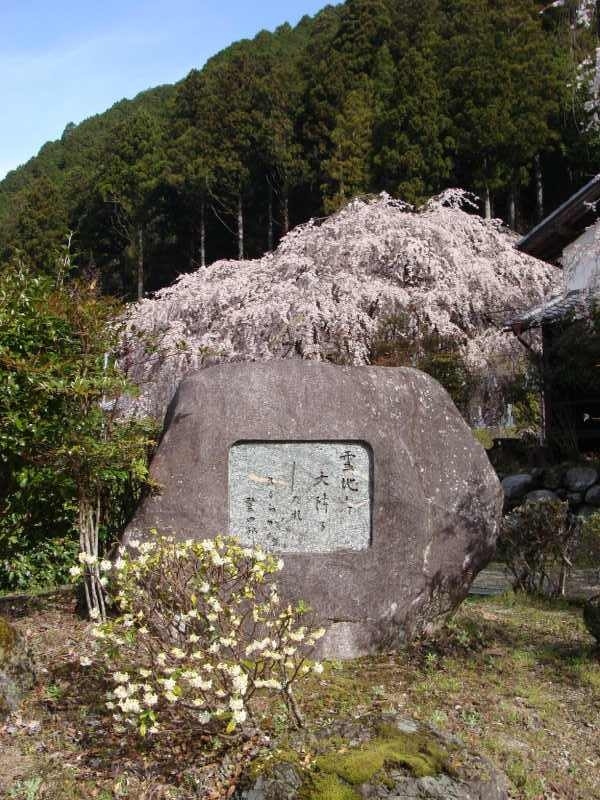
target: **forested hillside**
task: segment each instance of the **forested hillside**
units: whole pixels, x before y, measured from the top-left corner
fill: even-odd
[[[349,0],[301,21],[232,45],[177,84],[150,90],[76,126],[68,124],[60,140],[46,144],[38,155],[0,183],[0,254],[5,258],[20,250],[42,271],[71,229],[79,263],[99,271],[105,290],[132,298],[170,283],[178,275],[223,257],[255,257],[273,248],[292,225],[332,212],[354,196],[383,191],[415,204],[447,187],[460,186],[481,196],[481,214],[501,217],[515,229],[524,230],[599,170],[600,140],[597,99],[598,4],[589,0],[561,0],[551,3],[520,0]]]

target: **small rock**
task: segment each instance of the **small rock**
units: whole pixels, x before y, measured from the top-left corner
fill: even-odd
[[[567,492],[567,499],[571,508],[576,507],[581,505],[583,501],[583,493],[579,492]]]
[[[396,728],[404,733],[413,734],[417,732],[419,728],[418,723],[411,719],[399,718],[395,721]]]
[[[600,643],[600,595],[595,595],[586,602],[584,607],[583,616],[585,624],[590,634]]]
[[[297,800],[302,782],[299,772],[293,765],[286,763],[276,764],[269,774],[259,776],[254,785],[239,795],[242,800]]]
[[[542,485],[545,489],[552,490],[556,490],[561,487],[564,475],[563,470],[557,467],[549,467],[543,471],[543,474],[541,480]]]
[[[15,629],[4,618],[0,616],[0,720],[18,709],[25,692],[33,686],[35,679],[35,674],[32,659],[24,641]]]
[[[597,484],[593,486],[586,492],[585,499],[586,504],[594,506],[600,506],[600,485]]]
[[[590,467],[573,467],[567,471],[564,482],[567,489],[572,492],[586,492],[592,485],[598,481],[598,472],[594,469]]]
[[[556,500],[558,499],[557,495],[553,492],[549,490],[544,489],[540,489],[527,493],[525,500],[528,502],[537,502],[551,500]]]
[[[507,779],[488,759],[473,752],[458,740],[432,728],[394,714],[372,713],[358,719],[336,721],[317,733],[297,732],[293,741],[287,743],[293,752],[312,751],[316,757],[312,769],[291,762],[272,759],[253,763],[242,778],[234,800],[290,800],[352,797],[376,800],[399,798],[419,800],[508,800]],[[352,742],[360,742],[360,751],[367,754],[365,764],[372,763],[372,770],[362,768],[360,776],[353,777],[352,751],[358,749]],[[349,779],[352,783],[352,789],[345,792]],[[249,777],[258,769],[259,777]]]
[[[25,730],[28,735],[34,735],[38,733],[41,729],[41,722],[37,720],[33,720],[25,724]]]
[[[525,473],[521,474],[511,475],[503,479],[502,483],[502,487],[504,491],[505,497],[508,501],[518,499],[524,496],[532,486],[533,482],[533,479],[531,475]]]

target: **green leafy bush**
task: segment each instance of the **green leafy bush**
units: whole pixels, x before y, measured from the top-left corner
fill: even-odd
[[[39,275],[19,259],[0,266],[0,547],[4,568],[0,573],[0,589],[37,587],[45,581],[63,580],[64,566],[60,554],[65,538],[80,539],[82,549],[102,550],[102,540],[113,539],[122,528],[128,512],[147,485],[147,466],[155,425],[147,420],[121,420],[118,413],[120,399],[134,390],[111,357],[119,338],[119,304],[102,296],[95,278],[74,278],[68,245],[57,262],[55,276]],[[59,564],[55,573],[49,566],[53,539],[57,539],[56,550]]]
[[[576,566],[583,568],[589,568],[600,567],[600,510],[586,517],[581,521],[574,558]]]
[[[69,581],[70,569],[79,548],[74,537],[51,537],[44,541],[40,541],[31,545],[25,550],[13,550],[11,557],[0,560],[0,571],[3,575],[3,581],[0,589],[28,591],[67,584]]]
[[[292,684],[311,670],[321,672],[322,666],[307,661],[307,656],[325,630],[311,630],[302,619],[308,611],[303,604],[282,607],[273,577],[284,563],[259,549],[242,548],[234,538],[177,541],[165,536],[143,542],[130,540],[113,565],[111,592],[120,615],[94,627],[95,651],[82,657],[82,665],[97,662],[103,672],[109,674],[114,687],[108,692],[107,708],[113,712],[113,721],[136,728],[141,735],[167,733],[177,727],[204,728],[231,733],[248,718],[252,698],[259,689],[280,693],[298,722],[299,716],[292,694]],[[105,575],[112,567],[106,560],[98,565]],[[89,555],[81,553],[80,562],[89,565]],[[83,567],[73,567],[74,578],[81,574]]]
[[[548,593],[554,595],[564,594],[564,585],[568,571],[572,566],[572,558],[577,539],[579,528],[577,521],[570,515],[568,503],[557,500],[543,500],[539,501],[527,501],[506,516],[503,521],[500,542],[500,550],[513,576],[514,589],[534,594]]]
[[[539,363],[534,361],[532,356],[530,362],[524,362],[521,369],[514,378],[506,386],[506,402],[512,404],[515,426],[517,432],[531,432],[537,434],[541,430],[542,420],[541,398],[542,380]]]

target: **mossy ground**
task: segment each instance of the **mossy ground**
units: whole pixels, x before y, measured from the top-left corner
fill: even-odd
[[[509,596],[465,602],[450,629],[435,642],[397,654],[327,665],[323,675],[313,677],[296,693],[310,730],[319,730],[343,716],[354,716],[376,710],[397,712],[430,723],[461,738],[469,747],[490,757],[510,777],[512,797],[519,800],[592,800],[600,795],[600,658],[582,622],[580,607],[539,602]],[[216,742],[180,732],[161,752],[148,747],[139,752],[109,732],[102,715],[102,694],[78,666],[78,643],[86,634],[86,626],[74,615],[72,602],[35,610],[15,621],[18,628],[27,634],[47,674],[22,711],[22,723],[11,733],[0,728],[0,795],[17,800],[69,800],[130,798],[134,800],[205,797],[216,800],[227,797],[244,761],[254,752],[251,742],[244,753],[223,753]],[[342,741],[327,744],[338,749],[334,760],[327,762],[327,751],[316,746],[280,752],[264,749],[257,764],[296,758],[313,776],[312,796],[332,800],[357,800],[353,781],[377,768],[383,758],[408,758],[401,742],[392,745],[381,735],[377,744],[358,755]],[[286,732],[287,719],[282,705],[263,701],[256,712],[274,738]],[[412,763],[423,769],[433,768],[428,758]],[[39,731],[27,726],[33,721],[41,723]]]
[[[314,764],[314,774],[307,782],[301,795],[308,800],[335,800],[346,797],[359,800],[361,796],[354,788],[369,783],[380,783],[385,785],[388,781],[387,768],[400,768],[417,777],[433,776],[449,769],[450,753],[423,733],[402,733],[391,725],[379,731],[377,736],[367,743],[359,747],[346,748],[342,751],[333,748],[329,754],[317,757]]]
[[[394,782],[389,770],[400,771],[418,778],[452,773],[454,769],[454,755],[460,751],[454,744],[445,742],[426,726],[421,728],[408,720],[410,730],[400,730],[391,715],[387,721],[379,716],[367,715],[357,720],[346,720],[342,723],[343,735],[330,733],[336,729],[335,721],[330,729],[292,732],[279,738],[281,745],[275,753],[267,751],[255,759],[249,771],[250,783],[254,783],[260,775],[271,777],[281,764],[292,765],[303,782],[298,794],[302,800],[336,800],[345,798],[358,800],[362,797],[361,788],[365,784],[382,785],[392,789]]]

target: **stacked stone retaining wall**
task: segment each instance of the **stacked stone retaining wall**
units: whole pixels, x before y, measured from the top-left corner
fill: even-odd
[[[508,511],[527,500],[555,499],[568,502],[572,512],[579,516],[586,516],[600,511],[600,472],[594,467],[586,465],[568,467],[564,466],[537,467],[527,471],[500,477],[505,498],[505,511]]]

